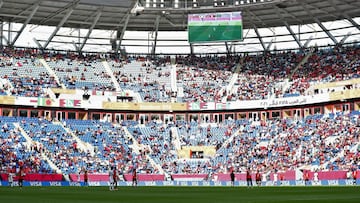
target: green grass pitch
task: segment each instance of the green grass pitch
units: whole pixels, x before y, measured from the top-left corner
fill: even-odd
[[[98,203],[102,202],[107,203],[188,203],[231,203],[235,202],[239,203],[244,202],[244,203],[285,202],[314,202],[318,203],[325,202],[334,202],[338,203],[349,202],[360,203],[360,187],[356,186],[344,186],[332,187],[328,186],[322,187],[318,187],[255,187],[251,188],[243,187],[121,187],[116,191],[109,191],[108,187],[25,187],[21,189],[17,187],[12,188],[6,187],[0,187],[0,203],[7,203],[15,202],[26,203],[63,203],[67,202],[80,203]]]

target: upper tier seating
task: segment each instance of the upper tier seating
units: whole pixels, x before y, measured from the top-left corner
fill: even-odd
[[[154,59],[139,57],[130,57],[124,60],[117,59],[111,56],[89,55],[79,55],[71,53],[48,53],[40,54],[33,50],[17,50],[4,48],[0,56],[1,78],[8,80],[11,85],[3,84],[0,93],[4,95],[10,94],[16,96],[49,97],[46,88],[51,87],[59,87],[53,75],[39,62],[38,57],[43,57],[59,80],[66,88],[73,89],[108,91],[113,91],[117,89],[110,76],[114,75],[122,90],[131,90],[140,95],[142,102],[171,102],[175,91],[178,102],[217,102],[221,101],[254,100],[298,96],[315,94],[308,89],[313,85],[321,83],[347,80],[359,77],[360,51],[358,46],[340,47],[293,52],[287,51],[275,53],[265,53],[256,55],[234,56],[227,57],[223,56],[179,56],[175,57],[176,65],[176,81],[171,81],[171,66],[169,57],[159,57]],[[110,65],[110,72],[107,71],[103,64],[104,59]],[[235,72],[239,73],[234,84],[230,83]],[[298,66],[307,54],[309,57],[305,63]],[[171,89],[173,82],[177,84],[177,90]]]

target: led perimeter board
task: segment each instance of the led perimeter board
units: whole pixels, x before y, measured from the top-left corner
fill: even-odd
[[[242,41],[243,37],[243,31],[242,16],[240,11],[235,12],[210,13],[190,14],[188,16],[188,39],[189,43],[202,43],[211,42]]]

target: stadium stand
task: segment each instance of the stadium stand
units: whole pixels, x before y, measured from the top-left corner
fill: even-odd
[[[360,27],[359,2],[355,0],[339,1],[304,0],[300,1],[271,0],[251,1],[206,1],[107,0],[75,1],[32,0],[26,1],[0,0],[0,186],[5,186],[10,173],[17,180],[23,171],[27,185],[108,186],[111,169],[116,168],[122,186],[130,186],[135,172],[141,185],[200,186],[216,185],[230,186],[230,173],[235,172],[236,186],[245,186],[248,170],[254,179],[256,171],[262,175],[262,185],[306,185],[309,177],[312,185],[360,185]],[[214,34],[224,37],[231,34],[232,27],[236,27],[236,38],[213,40]],[[195,35],[203,37],[205,41],[192,39],[192,29],[197,30]],[[223,23],[227,27],[223,33],[216,33],[224,28]],[[231,26],[235,18],[237,26]]]
[[[70,180],[77,180],[77,174],[85,169],[89,171],[93,180],[105,180],[110,165],[116,165],[125,180],[130,180],[130,174],[135,168],[139,173],[140,179],[145,181],[163,180],[168,178],[177,179],[227,180],[229,171],[234,170],[241,179],[246,168],[266,174],[269,180],[273,180],[273,174],[280,174],[287,179],[295,179],[295,170],[311,170],[310,177],[314,176],[312,171],[333,172],[333,177],[341,178],[348,170],[360,170],[359,142],[360,124],[359,111],[340,111],[326,114],[316,113],[301,118],[247,119],[238,120],[226,119],[217,122],[210,120],[203,121],[178,119],[174,122],[165,122],[159,118],[141,123],[135,120],[122,120],[117,124],[96,120],[66,119],[59,121],[42,118],[12,117],[1,116],[1,173],[15,172],[21,165],[25,167],[27,174],[59,173],[69,175]],[[209,102],[251,100],[293,97],[317,94],[312,87],[326,82],[345,81],[359,77],[360,51],[358,46],[338,47],[321,50],[312,50],[307,53],[299,52],[268,53],[246,56],[238,73],[234,73],[239,58],[210,57],[177,57],[176,74],[176,82],[170,78],[172,66],[167,58],[150,59],[131,57],[122,61],[105,58],[112,72],[108,72],[103,65],[103,59],[97,55],[82,57],[75,54],[63,54],[51,55],[47,53],[38,54],[36,50],[3,48],[0,60],[2,83],[1,93],[5,95],[31,97],[50,97],[51,88],[64,84],[66,89],[79,89],[93,91],[117,91],[111,79],[112,73],[121,89],[138,93],[141,102],[171,102],[172,82],[177,83],[178,91],[176,97],[177,102]],[[179,151],[192,146],[215,147],[215,156],[190,155],[189,159],[181,157]],[[50,71],[39,61],[42,56],[51,69]],[[342,91],[337,89],[319,91]],[[60,85],[54,78],[59,77]],[[308,53],[309,59],[303,60]],[[319,177],[326,178],[322,173]],[[302,61],[302,65],[296,66]]]
[[[258,170],[262,173],[284,173],[299,168],[324,171],[346,171],[354,169],[360,169],[358,163],[360,156],[357,150],[359,139],[360,112],[355,111],[350,113],[341,113],[309,116],[303,119],[280,119],[263,122],[239,120],[217,124],[213,127],[208,126],[202,127],[195,123],[182,125],[177,123],[176,128],[181,136],[181,146],[202,145],[212,145],[219,146],[215,156],[204,159],[181,159],[177,156],[173,142],[172,137],[168,135],[172,125],[165,126],[161,123],[151,122],[144,125],[128,125],[129,131],[141,148],[138,153],[134,152],[132,141],[127,138],[123,127],[116,127],[109,123],[103,123],[96,121],[66,120],[65,124],[82,142],[90,144],[95,150],[93,155],[88,151],[84,151],[76,145],[75,139],[60,124],[36,118],[24,118],[2,117],[2,149],[2,172],[16,169],[20,164],[24,164],[28,173],[51,173],[52,170],[47,163],[40,159],[41,155],[48,156],[55,165],[60,168],[63,174],[75,174],[83,168],[87,168],[91,173],[96,174],[106,173],[109,165],[116,164],[124,174],[130,174],[133,166],[137,168],[141,174],[155,174],[160,172],[149,163],[147,154],[169,174],[221,174],[233,170],[239,173],[249,167],[254,171]],[[18,122],[34,143],[27,143],[25,137],[13,126]],[[228,139],[228,144],[221,146]],[[144,180],[149,177],[144,176]],[[236,132],[233,136],[229,136]]]

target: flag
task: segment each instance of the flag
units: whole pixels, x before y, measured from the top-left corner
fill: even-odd
[[[216,110],[222,110],[229,109],[229,104],[227,103],[216,103],[215,108],[216,106]]]
[[[205,110],[208,109],[208,103],[206,102],[201,102],[200,104],[200,108],[201,110]]]
[[[200,102],[188,102],[187,105],[187,109],[190,110],[199,110],[200,108]]]
[[[61,107],[65,107],[69,108],[74,107],[80,107],[81,105],[81,100],[65,99],[60,99],[59,102],[59,106]]]
[[[80,107],[81,105],[81,100],[74,100],[73,104],[74,104],[75,107]]]
[[[38,106],[51,106],[52,104],[52,102],[50,98],[38,98],[37,102]]]
[[[120,96],[125,97],[130,95],[131,94],[127,91],[123,91],[121,92],[117,92],[117,96]]]
[[[60,99],[59,102],[59,106],[62,107],[73,107],[68,105],[72,105],[71,104],[69,101],[68,103],[68,99]]]

